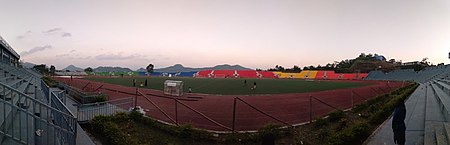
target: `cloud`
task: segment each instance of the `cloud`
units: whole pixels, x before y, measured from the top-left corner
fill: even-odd
[[[44,46],[37,46],[33,48],[28,51],[24,51],[20,53],[23,57],[24,56],[32,54],[37,52],[44,51],[44,50],[53,48],[54,47],[50,45],[46,45]]]
[[[33,33],[31,32],[33,31],[29,30],[27,32],[21,35],[17,36],[17,39],[23,39],[27,37]]]
[[[71,37],[73,35],[71,33],[65,32],[61,34],[61,37]]]
[[[73,35],[70,33],[65,31],[61,28],[53,28],[48,30],[42,31],[43,34],[48,35],[58,35],[62,37],[70,37]]]
[[[74,49],[72,50],[68,53],[73,53],[77,51]]]
[[[130,59],[139,58],[142,56],[137,54],[129,55],[123,55],[120,53],[118,54],[103,54],[95,56],[95,59],[100,60],[125,60]]]
[[[55,28],[51,29],[48,30],[42,32],[45,34],[52,34],[62,31],[62,28]]]

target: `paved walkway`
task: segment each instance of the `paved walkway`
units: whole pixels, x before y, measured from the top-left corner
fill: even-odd
[[[77,131],[76,144],[79,145],[95,145],[94,143],[84,130],[81,127],[77,122]],[[73,105],[76,104],[78,104],[73,100],[70,98],[72,97],[67,97],[66,100],[66,106],[76,117],[77,115],[77,107]],[[52,91],[61,91],[58,89],[52,89]]]
[[[423,144],[425,123],[425,106],[426,104],[425,89],[424,85],[420,85],[416,90],[408,99],[405,103],[407,112],[405,120],[406,128],[406,145],[418,145]],[[395,145],[393,140],[392,119],[392,114],[383,124],[379,126],[375,132],[365,141],[364,145]]]

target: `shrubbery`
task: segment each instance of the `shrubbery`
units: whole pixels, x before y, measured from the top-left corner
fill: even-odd
[[[396,90],[389,94],[383,95],[375,98],[357,106],[355,108],[352,112],[355,113],[361,113],[366,109],[369,117],[360,119],[360,121],[347,125],[347,123],[340,122],[339,126],[343,126],[344,128],[339,127],[332,133],[326,139],[326,143],[330,145],[345,145],[360,144],[370,135],[371,131],[384,121],[392,112],[395,106],[398,102],[403,101],[417,88],[418,84],[413,84],[406,87],[400,88]],[[345,118],[345,112],[337,111],[329,114],[329,121],[334,122],[341,118]],[[319,124],[328,124],[323,122],[323,120],[315,120],[323,123]],[[313,126],[318,126],[316,125],[320,123],[314,123]],[[324,131],[319,131],[320,134]]]

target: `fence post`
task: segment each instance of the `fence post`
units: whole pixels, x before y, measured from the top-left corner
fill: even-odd
[[[309,109],[309,114],[310,118],[308,119],[310,119],[310,123],[312,123],[312,97],[310,94],[309,101],[310,102]]]
[[[137,99],[138,93],[138,89],[136,86],[136,91],[134,103],[134,109],[136,109],[137,105]]]
[[[235,123],[236,117],[236,103],[237,99],[238,98],[234,97],[233,109],[233,113],[232,120],[233,118],[232,123],[232,131],[234,134],[235,130],[235,125],[236,121]]]
[[[177,105],[178,103],[176,99],[174,97],[175,105],[175,122],[177,126],[178,124],[178,109]]]
[[[354,94],[352,89],[351,94],[351,109],[353,109],[354,105]]]

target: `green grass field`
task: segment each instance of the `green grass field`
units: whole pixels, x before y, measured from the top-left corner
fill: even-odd
[[[187,92],[189,86],[192,88],[193,93],[215,94],[228,95],[238,95],[261,94],[272,94],[295,93],[311,92],[347,88],[352,88],[369,85],[365,83],[350,82],[314,81],[301,80],[287,79],[222,79],[214,78],[216,79],[208,78],[177,78],[155,77],[147,77],[149,78],[137,77],[137,86],[146,79],[148,80],[148,86],[142,88],[148,88],[152,89],[163,90],[163,84],[165,80],[180,80],[184,82],[184,92]],[[101,82],[121,85],[126,86],[133,86],[132,78],[84,78],[86,79]],[[255,81],[258,89],[252,90],[253,84]],[[247,85],[244,86],[244,80],[247,80]]]

